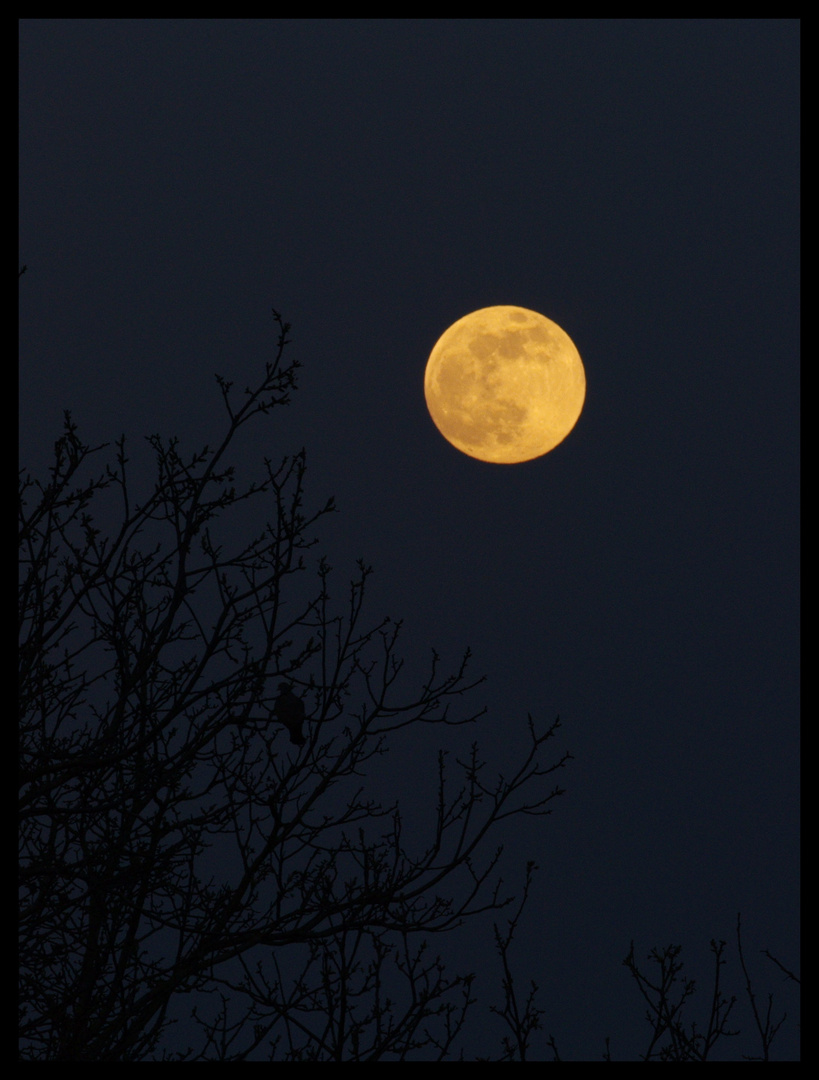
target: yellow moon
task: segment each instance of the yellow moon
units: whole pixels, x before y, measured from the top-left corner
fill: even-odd
[[[537,312],[514,306],[494,306],[476,310],[453,323],[437,341],[426,365],[424,385],[426,403],[433,422],[444,437],[459,450],[473,458],[492,463],[520,463],[546,454],[566,438],[577,422],[585,400],[586,381],[584,367],[574,343],[560,326]]]

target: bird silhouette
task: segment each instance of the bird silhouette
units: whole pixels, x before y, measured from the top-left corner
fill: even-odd
[[[279,695],[275,701],[274,710],[275,718],[287,728],[291,743],[299,747],[304,745],[306,741],[303,731],[303,725],[306,717],[304,704],[300,698],[293,693],[289,683],[281,683],[279,687]]]

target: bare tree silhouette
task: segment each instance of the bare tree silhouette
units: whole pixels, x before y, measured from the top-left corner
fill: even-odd
[[[740,1035],[740,1029],[732,1026],[737,1019],[733,1009],[740,1003],[737,995],[726,996],[723,984],[723,969],[728,963],[726,941],[712,939],[709,943],[714,965],[710,989],[703,1021],[689,1020],[688,1015],[698,987],[695,979],[683,975],[682,949],[678,944],[650,950],[647,957],[652,966],[652,975],[640,969],[635,956],[634,942],[623,962],[646,1004],[645,1018],[650,1029],[647,1047],[638,1055],[641,1061],[699,1061],[714,1060],[717,1045]],[[765,1023],[760,1018],[752,981],[745,961],[741,929],[741,917],[738,913],[736,927],[737,953],[756,1033],[759,1038],[759,1054],[745,1053],[741,1048],[737,1057],[741,1060],[769,1060],[774,1039],[787,1018],[785,1013],[777,1020],[772,1020],[773,994],[769,994]],[[767,950],[760,950],[791,980],[798,984],[800,980]],[[610,1039],[606,1039],[604,1059],[611,1060]],[[557,1048],[553,1038],[550,1043],[557,1057]]]
[[[545,1014],[535,982],[521,995],[510,958],[536,868],[529,862],[518,897],[502,887],[498,838],[503,826],[548,813],[561,790],[553,781],[571,755],[544,764],[541,753],[559,729],[559,719],[540,732],[529,716],[525,751],[508,776],[490,776],[476,744],[466,756],[437,752],[437,801],[429,833],[407,828],[399,805],[373,797],[369,781],[404,732],[427,724],[434,732],[475,722],[483,712],[466,708],[465,697],[483,681],[468,674],[469,651],[448,674],[433,650],[428,671],[409,689],[399,648],[401,623],[367,621],[364,612],[370,568],[361,562],[340,603],[326,559],[310,566],[315,527],[335,506],[305,509],[305,451],[265,464],[262,480],[239,489],[227,457],[242,426],[289,403],[299,365],[287,355],[288,327],[276,312],[277,349],[258,385],[234,401],[231,384],[217,375],[227,419],[218,443],[184,459],[177,441],[150,437],[157,470],[144,498],[135,493],[123,436],[113,462],[92,473],[103,447],[83,444],[69,413],[45,482],[20,472],[19,685],[20,739],[20,1057],[27,1060],[434,1060],[463,1055],[467,1019],[483,1004],[499,1023],[499,1060],[529,1060]],[[716,1046],[736,1036],[737,996],[723,991],[726,942],[714,940],[713,983],[702,1022],[688,1021],[696,982],[683,976],[679,945],[650,951],[648,973],[639,967],[633,945],[624,963],[645,1004],[649,1033],[642,1060],[713,1060]],[[477,997],[475,971],[451,972],[428,939],[505,908],[507,923],[493,926],[503,991],[497,1005]],[[741,1058],[767,1060],[785,1018],[757,1001],[737,919],[737,954],[760,1051]],[[266,526],[255,538],[236,544],[235,513],[253,499],[266,505]],[[800,980],[781,960],[762,950],[789,984]],[[544,1045],[560,1061],[557,1039],[550,1034]]]
[[[21,471],[19,612],[21,1057],[31,1060],[388,1060],[452,1056],[474,999],[472,973],[451,974],[426,940],[513,901],[499,880],[498,826],[519,816],[546,815],[561,790],[553,781],[570,756],[545,764],[540,757],[559,720],[539,731],[529,717],[527,751],[508,777],[490,777],[477,747],[452,765],[444,750],[438,756],[436,819],[427,837],[407,836],[400,808],[367,795],[367,769],[380,761],[401,728],[470,724],[481,714],[462,707],[463,696],[482,681],[468,675],[469,652],[449,674],[434,651],[426,675],[408,692],[399,649],[400,623],[366,621],[363,609],[370,569],[362,562],[340,607],[327,561],[319,560],[309,585],[314,526],[335,508],[305,509],[305,453],[265,462],[263,479],[239,489],[227,455],[241,427],[289,403],[299,365],[287,352],[289,327],[276,312],[277,350],[258,385],[235,400],[230,383],[217,375],[227,420],[217,444],[185,457],[177,441],[150,437],[157,473],[144,498],[134,490],[123,436],[114,459],[92,475],[104,447],[83,444],[69,413],[45,482]],[[266,501],[267,527],[250,541],[231,545],[230,513],[249,500]],[[515,1018],[506,1056],[524,1057],[536,1015],[530,1002]]]

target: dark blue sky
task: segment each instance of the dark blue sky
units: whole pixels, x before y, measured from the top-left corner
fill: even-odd
[[[784,989],[756,951],[764,946],[795,966],[798,953],[798,137],[799,23],[793,20],[582,20],[517,21],[25,20],[21,26],[21,317],[20,418],[22,463],[42,470],[68,407],[89,443],[128,433],[137,455],[142,434],[178,434],[191,449],[212,438],[222,413],[213,373],[250,382],[274,347],[271,303],[292,323],[293,350],[303,365],[300,389],[289,412],[251,430],[240,447],[250,477],[262,459],[306,446],[314,504],[334,493],[341,512],[323,531],[323,550],[343,577],[361,554],[376,567],[369,613],[405,619],[408,661],[419,664],[432,644],[452,662],[471,644],[489,713],[476,737],[501,759],[523,749],[525,715],[564,721],[562,744],[576,759],[561,778],[569,792],[546,822],[535,820],[511,842],[512,863],[534,857],[542,868],[526,924],[521,971],[542,985],[546,1027],[567,1057],[598,1053],[611,1033],[615,1057],[638,1049],[642,1006],[620,962],[628,949],[682,942],[691,973],[705,980],[709,938],[730,938],[740,909],[760,986]],[[569,332],[584,360],[588,385],[585,409],[574,432],[550,455],[518,466],[491,466],[458,453],[436,431],[423,404],[423,366],[438,336],[462,314],[497,303],[539,310]],[[407,770],[421,790],[434,771],[439,735],[431,728]],[[795,1055],[797,1028],[788,1020],[780,1052]]]

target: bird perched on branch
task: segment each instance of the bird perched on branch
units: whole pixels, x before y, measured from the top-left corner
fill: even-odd
[[[274,706],[274,717],[287,728],[291,743],[300,747],[304,745],[306,741],[303,731],[303,725],[306,717],[304,704],[300,698],[293,693],[290,684],[282,682],[279,687],[279,693]]]

